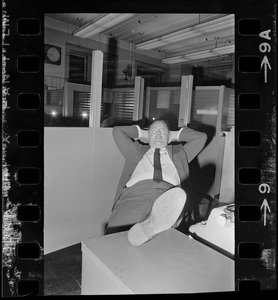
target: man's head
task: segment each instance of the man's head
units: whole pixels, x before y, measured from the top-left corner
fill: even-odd
[[[163,120],[158,120],[154,122],[149,126],[148,134],[149,132],[149,143],[150,147],[155,148],[164,148],[168,143],[170,130],[168,124]]]

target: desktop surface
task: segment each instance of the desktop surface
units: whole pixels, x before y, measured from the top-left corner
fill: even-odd
[[[83,256],[82,269],[82,294],[133,294],[188,293],[217,292],[228,291],[234,291],[234,261],[220,253],[182,233],[174,229],[169,229],[156,236],[150,241],[140,246],[135,247],[130,244],[127,239],[127,231],[103,236],[86,240],[82,242],[82,250]]]

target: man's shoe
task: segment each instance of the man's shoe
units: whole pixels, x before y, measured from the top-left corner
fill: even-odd
[[[163,193],[154,203],[150,215],[143,221],[132,226],[128,232],[128,239],[131,244],[135,246],[138,246],[152,239],[155,235],[172,227],[175,223],[179,217],[184,207],[186,200],[186,194],[184,190],[178,187],[173,188]]]

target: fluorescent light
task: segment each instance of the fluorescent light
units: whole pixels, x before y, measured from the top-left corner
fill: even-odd
[[[228,46],[216,48],[213,49],[213,52],[221,55],[230,54],[235,52],[235,45],[230,45]]]
[[[110,27],[112,27],[129,18],[133,16],[135,14],[120,14],[112,13],[106,15],[100,19],[96,21],[91,22],[79,28],[73,32],[73,35],[77,37],[86,38],[90,37],[99,33],[105,30]]]
[[[188,39],[200,36],[201,35],[218,31],[233,27],[234,25],[234,15],[229,15],[210,21],[206,22],[178,31],[174,33],[150,40],[136,45],[136,49],[143,50],[147,50],[157,48],[166,45],[170,43],[177,42]]]
[[[209,109],[197,109],[196,112],[197,115],[217,115],[218,113],[218,111],[217,110]]]
[[[188,59],[186,59],[185,56],[176,56],[178,57],[166,58],[168,59],[163,59],[162,62],[163,63],[171,64],[185,62],[190,60]]]
[[[234,53],[235,49],[235,45],[231,45],[227,46],[211,49],[185,55],[164,59],[163,58],[162,63],[172,64],[177,63],[201,60],[204,59],[218,56],[230,54]]]
[[[207,58],[215,56],[214,52],[213,54],[213,49],[209,49],[211,50],[206,50],[194,53],[192,53],[184,56],[189,60],[196,59],[198,59]]]

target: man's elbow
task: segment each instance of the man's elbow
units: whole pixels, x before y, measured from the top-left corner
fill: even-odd
[[[202,133],[202,138],[204,141],[205,143],[207,139],[207,134],[202,132],[201,135]]]
[[[200,143],[202,143],[202,149],[205,145],[207,140],[207,134],[202,132],[201,131],[200,136],[199,140],[200,138]]]
[[[113,137],[114,137],[118,135],[120,131],[120,127],[118,126],[114,126],[112,130],[112,133]]]
[[[114,126],[112,130],[112,134],[113,138],[117,145],[117,142],[121,140],[121,138],[123,135],[122,131],[120,126]]]

